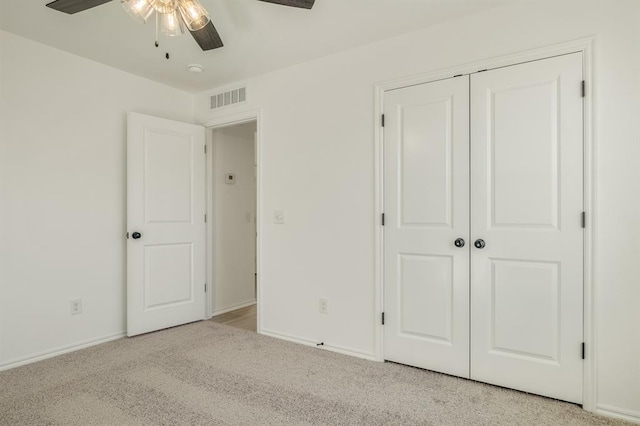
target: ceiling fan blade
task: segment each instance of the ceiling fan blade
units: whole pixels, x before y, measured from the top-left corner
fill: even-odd
[[[112,0],[57,0],[50,3],[46,4],[47,7],[69,14],[73,14],[79,12],[98,6],[111,1]]]
[[[223,43],[219,35],[212,22],[210,21],[206,26],[199,30],[195,31],[189,31],[195,40],[199,45],[203,51],[206,51],[222,47]]]
[[[310,9],[313,7],[315,0],[262,0],[260,1],[288,6],[300,8]]]

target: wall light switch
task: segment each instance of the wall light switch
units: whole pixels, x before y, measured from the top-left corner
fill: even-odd
[[[274,223],[277,224],[284,224],[285,222],[285,214],[284,210],[274,210]]]

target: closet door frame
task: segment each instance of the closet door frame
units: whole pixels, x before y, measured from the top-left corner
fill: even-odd
[[[596,150],[595,111],[596,103],[594,87],[596,83],[594,61],[594,51],[595,37],[590,37],[564,43],[516,53],[486,60],[378,83],[374,89],[374,144],[375,162],[374,179],[375,191],[374,226],[375,244],[374,275],[375,279],[374,314],[375,360],[383,361],[384,350],[382,317],[384,306],[384,229],[382,221],[384,210],[384,133],[382,115],[384,108],[384,95],[386,91],[427,83],[457,76],[539,60],[572,53],[582,53],[585,94],[583,102],[584,169],[584,201],[586,216],[586,224],[584,238],[584,325],[583,325],[586,354],[583,364],[583,410],[596,412],[596,391],[597,387],[596,356],[595,278],[596,230]]]

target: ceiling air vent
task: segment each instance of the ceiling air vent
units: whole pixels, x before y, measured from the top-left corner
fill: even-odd
[[[216,94],[211,96],[211,109],[217,109],[240,103],[246,102],[246,87],[239,88]]]

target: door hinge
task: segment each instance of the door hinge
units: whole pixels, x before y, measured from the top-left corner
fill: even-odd
[[[206,155],[207,151],[207,147],[208,146],[204,145],[204,152]]]
[[[382,114],[381,119],[381,126],[384,127],[385,127],[385,114]]]
[[[586,346],[584,342],[582,342],[581,349],[581,359],[584,360],[586,356]]]
[[[381,218],[381,225],[384,226],[385,224],[385,215],[386,214],[382,213]]]
[[[207,214],[205,214],[204,217],[204,222],[207,223]]]
[[[382,312],[381,317],[381,322],[383,326],[385,323],[385,314],[386,313]]]
[[[581,224],[582,228],[586,228],[586,212],[583,211],[581,215]]]
[[[582,80],[581,85],[581,95],[583,98],[586,97],[586,81],[584,80]]]
[[[207,282],[206,284],[205,282],[204,287],[205,292],[207,292]]]

